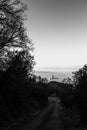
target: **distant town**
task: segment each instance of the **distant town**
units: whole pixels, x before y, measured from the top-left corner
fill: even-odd
[[[47,79],[49,80],[47,81],[58,81],[58,77],[56,77],[53,75]]]

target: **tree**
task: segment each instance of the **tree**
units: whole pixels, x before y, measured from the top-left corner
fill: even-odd
[[[0,0],[0,106],[3,106],[8,107],[9,111],[13,114],[18,110],[20,111],[18,112],[19,114],[21,110],[24,103],[27,104],[26,101],[28,100],[27,96],[29,93],[29,88],[28,90],[30,84],[29,79],[32,74],[32,70],[34,65],[34,58],[31,54],[30,52],[32,49],[32,44],[27,35],[26,30],[24,26],[25,15],[26,5],[24,4],[19,0]],[[14,113],[13,111],[14,109]],[[25,108],[26,110],[26,107]]]
[[[66,84],[70,84],[68,85],[72,84],[72,82],[71,78],[67,77],[69,78],[64,78],[62,81],[62,83]]]
[[[16,112],[17,116],[19,114],[17,113],[24,114],[21,112],[23,112],[29,109],[29,100],[30,102],[29,98],[28,98],[32,88],[31,89],[31,84],[30,80],[29,80],[32,75],[32,71],[34,63],[33,60],[33,56],[31,56],[28,52],[28,50],[22,50],[24,51],[17,52],[13,53],[15,52],[10,52],[8,53],[8,57],[7,62],[3,63],[5,64],[2,71],[3,71],[3,75],[0,78],[0,105],[3,106],[7,107],[12,113],[12,115]],[[26,106],[28,107],[25,107]]]
[[[6,46],[17,46],[15,47],[26,46],[28,43],[29,48],[31,45],[31,43],[27,35],[25,27],[24,28],[25,13],[24,13],[26,9],[27,9],[25,4],[24,4],[19,0],[0,0],[0,49],[1,49]]]
[[[27,63],[27,60],[29,65],[28,69],[28,73],[30,71],[34,64],[33,60],[33,56],[31,56],[30,52],[32,49],[32,44],[31,39],[30,41],[26,32],[26,28],[24,26],[25,14],[25,10],[27,9],[26,5],[19,0],[0,0],[0,70],[5,70],[9,67],[7,63],[14,59],[15,57],[16,59],[18,55],[17,55],[20,51],[20,55],[23,56],[23,54],[27,56],[24,56],[26,60]],[[31,65],[32,67],[30,67]]]
[[[8,58],[9,58],[7,63],[6,66],[8,66],[7,70],[6,71],[9,75],[9,73],[13,75],[11,75],[12,78],[12,76],[18,80],[19,79],[20,79],[19,84],[21,81],[21,83],[26,80],[28,80],[29,76],[33,75],[32,74],[32,70],[34,65],[34,57],[30,55],[32,54],[28,53],[28,50],[24,50],[19,52],[18,52],[14,55],[13,56],[13,52],[11,52],[7,55],[9,55]]]
[[[82,119],[83,121],[86,117],[87,120],[87,65],[84,65],[84,67],[75,72],[74,73],[73,80],[74,78],[74,85],[76,89],[76,99],[77,105],[80,110]]]
[[[79,89],[84,89],[85,86],[86,88],[87,80],[87,65],[84,65],[84,67],[75,72],[73,72],[74,75],[73,76],[74,86]]]

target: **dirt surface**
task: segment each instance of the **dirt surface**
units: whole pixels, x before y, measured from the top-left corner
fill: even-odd
[[[66,128],[66,126],[62,120],[61,117],[61,110],[60,112],[61,105],[59,101],[53,101],[55,102],[51,102],[49,106],[42,111],[36,116],[35,117],[35,118],[31,120],[29,119],[26,120],[12,126],[7,129],[8,130],[82,130],[82,128],[80,129],[81,128],[76,128],[74,127],[70,128],[67,126]]]
[[[45,109],[36,117],[32,120],[30,120],[30,119],[25,122],[25,121],[23,122],[22,120],[22,123],[16,124],[8,128],[8,130],[60,130],[64,129],[63,125],[60,118],[59,109],[60,105],[59,103],[55,101],[55,102],[50,103],[50,105]]]

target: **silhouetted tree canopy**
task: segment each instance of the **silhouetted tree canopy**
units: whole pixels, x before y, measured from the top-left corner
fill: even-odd
[[[19,0],[0,0],[0,70],[4,70],[4,71],[9,67],[11,70],[10,66],[11,68],[13,63],[15,67],[13,68],[14,70],[19,65],[21,70],[24,65],[24,67],[26,66],[28,73],[30,73],[33,67],[34,63],[34,58],[30,53],[30,52],[32,49],[32,44],[31,39],[30,41],[26,32],[26,28],[24,26],[25,14],[25,10],[27,9],[26,5]],[[20,66],[19,63],[16,62],[20,62]],[[20,58],[20,59],[17,58],[21,57]]]
[[[48,104],[48,97],[47,86],[45,83],[46,79],[41,80],[40,82],[36,83],[36,76],[33,75],[33,68],[35,63],[34,60],[34,56],[32,56],[31,50],[33,49],[32,47],[32,43],[29,39],[24,26],[25,15],[26,5],[24,4],[19,0],[0,0],[0,113],[2,113],[2,118],[0,114],[0,125],[3,116],[4,121],[2,122],[15,120],[24,116],[28,113],[31,113],[37,111],[37,110],[42,108]],[[7,117],[6,121],[5,117]],[[3,110],[4,107],[4,112]]]
[[[81,86],[86,86],[87,82],[87,65],[84,65],[84,67],[75,72],[73,72],[74,76],[73,77],[74,83],[76,87]]]
[[[69,78],[65,78],[61,81],[65,84],[72,84],[72,82],[71,78],[67,77]]]
[[[30,75],[32,75],[32,71],[34,64],[34,60],[33,62],[34,58],[34,57],[29,54],[31,53],[28,53],[28,50],[25,50],[18,52],[14,55],[13,56],[13,52],[11,52],[8,54],[8,58],[9,58],[7,63],[6,66],[8,67],[6,71],[6,74],[7,72],[9,76],[9,73],[13,74],[13,75],[17,80],[20,79],[19,83],[20,82],[24,81],[24,80],[29,78]],[[11,76],[12,78],[12,75]]]
[[[22,45],[23,46],[24,46],[29,43],[30,46],[31,44],[31,43],[27,35],[26,30],[24,26],[25,14],[25,10],[27,9],[25,4],[24,4],[19,0],[0,0],[0,48],[3,48],[5,46],[11,46],[9,45],[13,46],[11,45],[15,46],[19,46],[18,47]]]
[[[74,78],[74,85],[76,88],[76,99],[77,105],[80,110],[81,116],[82,118],[80,119],[84,120],[86,118],[87,120],[87,65],[84,65],[84,67],[75,72],[74,73],[73,80]]]

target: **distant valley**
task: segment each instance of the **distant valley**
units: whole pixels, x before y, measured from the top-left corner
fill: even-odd
[[[53,72],[39,71],[35,71],[35,75],[40,76],[43,78],[48,78],[49,79],[53,74],[55,78],[56,76],[58,79],[58,81],[61,81],[65,78],[73,76],[72,75],[72,73],[70,72],[60,72],[62,73],[58,72]]]
[[[70,77],[71,79],[72,75],[72,72],[74,72],[78,70],[78,69],[82,67],[75,67],[61,68],[53,67],[51,68],[39,68],[39,69],[35,71],[35,75],[40,76],[43,78],[48,78],[48,79],[53,75],[55,76],[53,77],[59,78],[57,80],[61,82],[64,78],[66,78]]]

